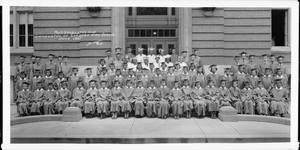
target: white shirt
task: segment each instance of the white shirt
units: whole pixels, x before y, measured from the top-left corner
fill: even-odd
[[[172,62],[168,62],[170,63],[166,63],[167,67],[172,66],[174,66]]]
[[[155,55],[154,54],[152,55],[147,55],[149,63],[154,63],[155,61]]]
[[[134,72],[135,70],[136,72],[136,67],[138,66],[132,63],[128,62],[128,68],[132,68]]]
[[[161,66],[160,61],[159,63],[155,62],[152,64],[154,64],[154,68],[160,68]]]
[[[149,67],[150,65],[149,64],[147,65],[144,63],[142,63],[142,68],[145,68],[149,70],[150,68]]]
[[[143,54],[142,55],[138,54],[138,56],[137,54],[135,58],[137,59],[137,62],[142,62],[143,63],[144,56],[145,57],[147,56]]]

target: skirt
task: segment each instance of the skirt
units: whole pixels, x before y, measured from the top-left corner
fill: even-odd
[[[135,113],[135,115],[138,115],[143,116],[144,114],[144,106],[143,101],[135,101],[134,107]]]
[[[28,115],[28,114],[30,110],[29,105],[30,104],[26,102],[24,103],[19,103],[17,107],[17,109],[19,113],[19,114],[24,115],[22,114]]]
[[[271,107],[270,105],[271,109],[271,113],[274,114],[277,110],[278,114],[283,114],[285,111],[285,103],[281,101],[271,101]]]
[[[169,103],[166,101],[161,101],[160,103],[159,101],[159,106],[157,110],[157,113],[158,117],[161,117],[165,115],[168,115],[170,107]]]
[[[263,102],[261,101],[259,102],[257,102],[257,106],[256,109],[259,114],[268,114],[268,103],[264,101]]]
[[[50,102],[44,102],[44,108],[43,106],[44,112],[44,114],[52,114],[53,106],[53,102],[49,101]]]
[[[205,100],[196,100],[195,103],[195,107],[194,105],[195,111],[199,117],[201,115],[204,116],[205,116],[206,107],[205,109],[206,104]]]
[[[94,114],[95,112],[95,103],[94,102],[86,101],[84,104],[84,113],[89,113]]]
[[[192,100],[184,100],[183,103],[183,112],[190,111],[193,109],[193,104]]]
[[[214,102],[210,100],[208,100],[206,101],[207,105],[207,109],[209,112],[214,111],[219,111],[219,102],[220,101],[216,100]]]
[[[121,105],[122,112],[128,111],[131,112],[131,109],[132,111],[131,105],[129,101],[123,101],[122,103],[122,107]]]
[[[110,113],[111,112],[117,112],[117,114],[120,110],[120,103],[119,105],[120,101],[119,100],[117,101],[111,101]]]
[[[248,100],[244,102],[244,110],[245,112],[243,113],[248,114],[253,114],[254,113],[254,109],[253,105],[254,103],[250,100],[251,101]]]
[[[109,104],[108,101],[99,101],[95,104],[97,105],[97,112],[100,113],[105,113],[107,115],[109,113],[109,109],[107,108],[109,108]]]
[[[181,115],[182,114],[182,110],[183,104],[181,101],[173,101],[171,105],[173,116],[176,115]]]
[[[156,101],[148,101],[147,103],[146,110],[148,117],[149,115],[153,115],[157,114],[157,106],[156,108],[157,104],[156,106]]]

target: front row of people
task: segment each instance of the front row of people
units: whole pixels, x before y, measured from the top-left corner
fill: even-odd
[[[61,81],[61,88],[56,91],[53,87],[53,83],[48,83],[48,90],[43,90],[43,83],[39,81],[36,91],[32,92],[28,89],[30,83],[26,82],[22,82],[22,90],[18,94],[17,103],[18,113],[22,116],[30,115],[62,113],[67,107],[79,107],[87,118],[94,116],[102,118],[108,116],[111,112],[112,119],[116,119],[119,114],[123,114],[125,118],[129,118],[131,112],[137,117],[144,117],[144,110],[148,117],[157,117],[165,119],[171,114],[176,119],[185,114],[186,118],[190,118],[193,110],[199,118],[205,116],[208,112],[214,120],[216,118],[220,108],[224,106],[231,106],[235,108],[239,114],[255,114],[255,109],[259,115],[269,115],[282,116],[288,112],[288,90],[282,87],[280,78],[275,80],[275,87],[269,93],[263,86],[262,81],[258,81],[258,87],[253,90],[247,80],[244,89],[239,89],[237,80],[232,81],[232,88],[226,88],[226,80],[221,80],[221,88],[214,87],[214,81],[209,79],[207,88],[202,88],[199,81],[195,81],[195,87],[191,88],[187,79],[183,80],[183,85],[179,85],[179,81],[174,81],[174,89],[169,89],[166,85],[166,80],[161,80],[161,87],[156,88],[153,80],[150,80],[150,88],[144,88],[141,79],[137,83],[137,87],[133,87],[132,80],[126,80],[126,86],[120,88],[120,81],[116,80],[112,89],[107,88],[107,81],[101,81],[99,90],[96,87],[96,80],[89,81],[90,89],[84,90],[82,81],[78,81],[77,86],[72,93],[68,90],[66,81]]]

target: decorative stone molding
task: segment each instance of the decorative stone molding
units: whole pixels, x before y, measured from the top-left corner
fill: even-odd
[[[88,13],[89,11],[90,16],[95,17],[99,16],[99,15],[101,11],[101,7],[87,7]]]
[[[201,10],[203,14],[203,15],[208,17],[209,16],[213,16],[214,14],[214,10],[215,12],[216,7],[202,7]]]

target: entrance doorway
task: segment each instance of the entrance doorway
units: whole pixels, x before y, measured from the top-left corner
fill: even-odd
[[[149,40],[143,39],[134,39],[136,40],[130,39],[130,40],[128,39],[126,43],[126,47],[128,47],[130,46],[132,50],[132,53],[136,55],[138,53],[137,49],[139,48],[143,48],[143,54],[148,55],[148,48],[152,48],[151,47],[155,49],[154,52],[155,55],[159,54],[159,49],[163,49],[165,50],[165,54],[171,54],[171,53],[174,48],[177,54],[179,53],[178,47],[178,43],[177,40],[171,39],[173,40],[159,39],[153,39]],[[126,52],[124,53],[127,53],[127,49]]]

